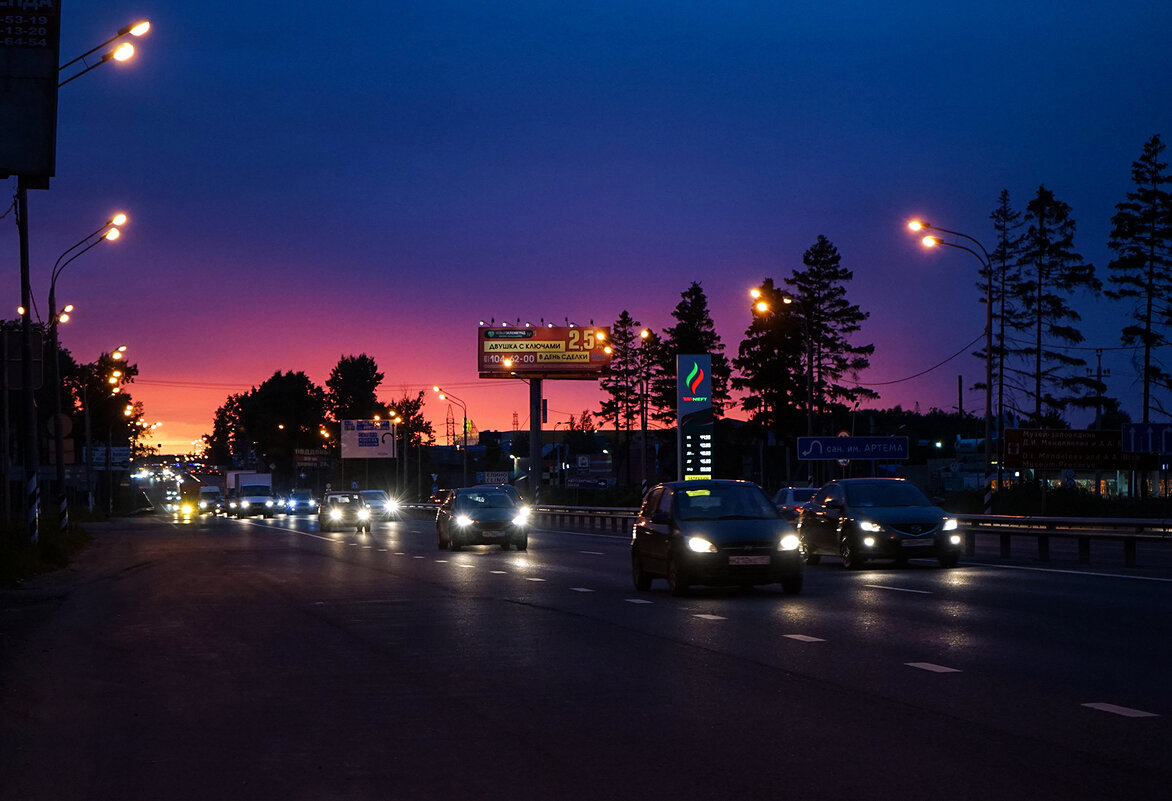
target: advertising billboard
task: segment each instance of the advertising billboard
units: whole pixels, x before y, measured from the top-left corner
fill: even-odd
[[[596,379],[602,370],[610,364],[611,353],[609,328],[600,326],[576,327],[494,326],[480,326],[478,330],[478,373],[481,378],[523,378]]]
[[[48,189],[48,179],[55,174],[55,159],[60,23],[60,0],[23,0],[19,2],[3,2],[3,38],[0,42],[0,178],[16,175],[26,178],[30,188]]]
[[[341,455],[342,459],[357,458],[393,458],[397,455],[394,428],[389,420],[342,420],[341,425]]]

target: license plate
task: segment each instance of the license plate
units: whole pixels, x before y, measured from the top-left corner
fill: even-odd
[[[910,539],[906,538],[901,541],[901,547],[907,548],[930,547],[935,545],[935,540],[931,538],[917,539]]]
[[[761,555],[757,556],[729,556],[729,565],[768,565],[770,562],[770,557],[767,555]]]

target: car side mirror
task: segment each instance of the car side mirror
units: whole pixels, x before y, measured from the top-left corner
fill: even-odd
[[[665,511],[659,510],[654,512],[651,518],[651,524],[664,525],[669,524],[671,520],[670,514]]]

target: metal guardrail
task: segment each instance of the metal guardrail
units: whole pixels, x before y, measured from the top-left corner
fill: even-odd
[[[1124,567],[1136,567],[1138,547],[1143,544],[1172,545],[1172,520],[1160,519],[1028,517],[993,515],[956,515],[959,526],[965,537],[965,548],[967,556],[973,556],[977,550],[978,538],[995,538],[997,551],[1003,559],[1012,558],[1014,539],[1033,539],[1036,543],[1035,557],[1040,561],[1050,561],[1052,540],[1070,541],[1076,545],[1078,564],[1090,564],[1093,542],[1121,545]],[[568,527],[628,536],[638,512],[636,508],[590,507],[541,505],[534,510],[540,525],[547,527]],[[423,514],[434,514],[437,504],[414,504],[407,507]]]

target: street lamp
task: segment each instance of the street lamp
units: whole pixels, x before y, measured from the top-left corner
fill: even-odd
[[[127,36],[140,37],[144,35],[149,31],[151,26],[150,22],[146,20],[128,25],[121,29],[112,37],[59,67],[59,74],[80,61],[85,67],[59,83],[60,87],[85,74],[110,60],[125,61],[134,56],[134,46],[128,42],[123,42],[116,47],[104,53],[97,62],[90,64],[86,59],[98,51]]]
[[[463,486],[468,486],[467,427],[467,408],[464,402],[460,399],[446,392],[440,386],[433,386],[433,389],[441,400],[450,400],[455,402],[461,407],[463,414]]]
[[[908,223],[909,230],[916,232],[927,231],[961,238],[973,244],[977,249],[941,238],[933,233],[929,233],[922,237],[921,242],[924,247],[931,248],[940,245],[965,251],[974,256],[980,263],[985,273],[986,282],[985,347],[985,423],[984,427],[985,487],[984,510],[986,515],[992,512],[992,367],[993,363],[992,348],[992,311],[993,277],[990,257],[983,245],[973,237],[963,233],[938,227],[920,220],[913,220]],[[999,465],[1003,459],[998,458]]]
[[[55,415],[54,425],[56,482],[58,494],[59,530],[65,532],[69,525],[67,493],[65,483],[64,446],[64,430],[61,399],[62,393],[59,352],[58,325],[68,321],[73,306],[68,304],[60,314],[57,309],[55,289],[58,277],[67,265],[89,250],[103,242],[117,240],[121,231],[117,226],[124,225],[127,220],[125,213],[119,213],[61,254],[52,270],[49,294],[49,330],[54,372],[53,378]]]

